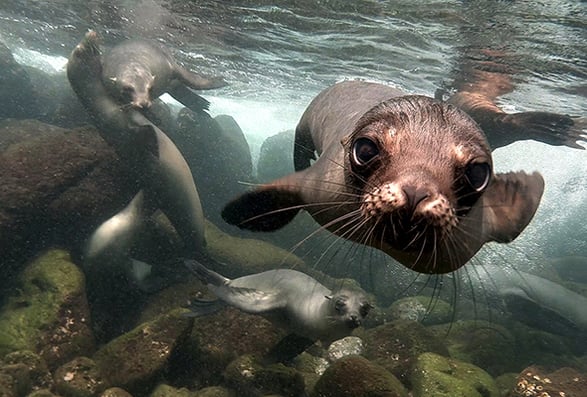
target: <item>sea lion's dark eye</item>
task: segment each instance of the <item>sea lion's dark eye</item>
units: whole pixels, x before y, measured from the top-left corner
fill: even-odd
[[[370,311],[373,307],[370,303],[363,303],[360,308],[360,312],[361,316],[366,317]]]
[[[358,165],[364,165],[368,163],[379,155],[379,149],[375,142],[368,138],[359,138],[354,142],[353,147],[353,161]]]
[[[341,299],[337,299],[335,303],[335,309],[337,312],[338,313],[342,313],[344,308],[346,307],[346,303],[345,300]]]
[[[491,175],[491,168],[489,164],[485,162],[480,163],[469,163],[465,170],[465,176],[469,184],[474,190],[478,192],[482,191],[486,188],[489,183]]]

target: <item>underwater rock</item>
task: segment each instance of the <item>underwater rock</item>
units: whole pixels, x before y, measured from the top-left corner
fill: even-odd
[[[51,250],[36,259],[25,268],[20,277],[20,287],[15,295],[11,296],[0,311],[0,354],[6,354],[18,350],[31,350],[38,353],[46,362],[50,368],[54,368],[76,356],[93,353],[95,340],[89,327],[89,309],[86,299],[84,277],[80,270],[70,261],[69,254],[62,250]]]
[[[383,367],[392,373],[406,386],[410,387],[409,378],[410,370],[414,362],[421,353],[432,352],[446,356],[450,355],[447,349],[438,336],[427,330],[421,323],[405,320],[399,320],[394,322],[382,325],[356,334],[362,337],[365,347],[364,356],[373,362]]]
[[[150,395],[150,397],[196,397],[195,393],[185,388],[181,388],[179,389],[166,384],[159,384],[155,389]]]
[[[274,393],[286,397],[296,397],[301,395],[304,391],[304,380],[300,373],[293,368],[280,364],[272,364],[264,367],[253,355],[243,355],[232,361],[226,368],[224,372],[224,378],[227,384],[239,391],[239,396],[257,396],[261,394],[267,394]]]
[[[125,206],[136,193],[136,188],[115,153],[102,139],[94,128],[88,127],[72,130],[67,130],[33,120],[5,120],[0,123],[0,179],[2,183],[0,190],[0,260],[6,275],[12,268],[44,248],[55,245],[67,247],[77,247],[102,222]]]
[[[92,397],[100,394],[110,386],[107,380],[105,379],[94,361],[87,357],[78,357],[56,369],[54,376],[55,382],[55,391],[60,395],[64,397]]]
[[[144,395],[145,391],[154,385],[157,378],[170,364],[170,360],[176,351],[181,349],[191,331],[193,320],[182,315],[185,311],[181,309],[176,309],[149,322],[144,323],[127,333],[111,341],[100,349],[94,354],[93,359],[104,376],[113,386],[121,387],[133,394]]]
[[[293,130],[288,130],[269,137],[265,139],[261,146],[257,166],[257,178],[260,183],[266,183],[294,172],[293,158],[294,140],[295,134]]]
[[[238,397],[235,392],[229,389],[219,386],[212,386],[201,389],[196,392],[194,397]]]
[[[231,265],[229,269],[214,269],[222,272],[224,276],[231,278],[241,277],[248,274],[257,273],[277,268],[287,268],[305,271],[306,267],[304,261],[292,253],[264,241],[255,239],[234,237],[223,232],[220,229],[209,222],[206,223],[206,232],[207,247],[208,251],[213,258],[219,262],[226,263]]]
[[[396,300],[388,309],[391,319],[394,320],[400,319],[416,321],[420,322],[425,325],[440,324],[450,322],[453,312],[452,306],[448,303],[436,297],[422,296],[412,296]]]
[[[7,394],[10,396],[23,396],[27,394],[31,391],[31,383],[30,372],[27,366],[21,363],[15,364],[8,364],[0,367],[0,378],[2,381],[3,386],[11,390],[13,394]],[[5,394],[0,393],[3,397]]]
[[[443,339],[449,351],[451,357],[462,361],[471,363],[485,370],[493,376],[501,375],[505,372],[517,372],[520,368],[518,358],[519,354],[516,350],[516,340],[509,330],[502,326],[484,321],[478,320],[466,320],[446,324],[428,327],[436,336]]]
[[[403,397],[407,395],[406,391],[398,379],[382,367],[360,356],[347,356],[333,363],[324,373],[317,382],[311,395],[313,397],[362,397],[366,396],[375,397]]]
[[[330,365],[330,363],[325,359],[306,352],[303,352],[294,358],[293,362],[295,367],[302,375],[304,379],[306,393],[308,396],[314,388],[317,381]]]
[[[20,364],[25,365],[28,370],[30,379],[31,387],[32,390],[50,389],[53,385],[53,378],[44,359],[32,351],[24,350],[22,351],[16,351],[6,355],[3,360],[5,364]]]
[[[123,389],[117,387],[113,387],[113,388],[106,389],[100,396],[101,397],[132,397],[132,395]]]
[[[219,116],[213,119],[207,112],[196,112],[184,107],[177,116],[177,131],[165,131],[175,143],[184,156],[189,165],[197,185],[204,212],[207,218],[219,226],[227,228],[229,227],[222,219],[220,215],[223,207],[228,201],[247,189],[239,182],[252,182],[252,161],[249,147],[242,131],[235,121],[229,116]],[[237,230],[231,226],[229,230]]]
[[[48,389],[41,389],[34,391],[26,396],[28,397],[59,397],[54,394]]]
[[[509,392],[513,389],[516,384],[518,373],[505,373],[495,378],[495,382],[501,396],[507,396]]]
[[[500,397],[499,391],[492,377],[485,371],[471,364],[445,357],[432,353],[423,353],[417,359],[414,365],[411,377],[412,390],[414,397]]]
[[[364,350],[363,342],[360,337],[353,336],[349,336],[333,342],[330,345],[327,352],[329,361],[332,362],[336,361],[346,356],[353,355],[361,355]]]
[[[276,327],[263,317],[255,315],[251,315],[231,307],[227,308],[213,314],[195,318],[190,341],[190,348],[182,352],[182,356],[185,356],[185,362],[182,366],[184,371],[188,371],[190,378],[202,387],[219,384],[222,379],[222,372],[228,364],[239,356],[247,354],[253,354],[260,357],[266,355],[272,347],[276,344],[285,336],[285,332]]]
[[[518,376],[516,384],[513,390],[508,395],[508,397],[545,397],[549,396],[556,397],[584,397],[587,389],[587,373],[582,373],[572,368],[565,367],[552,372],[548,371],[543,368],[536,366],[530,366],[522,371]]]

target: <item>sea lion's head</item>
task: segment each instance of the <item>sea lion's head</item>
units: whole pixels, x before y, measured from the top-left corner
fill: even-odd
[[[528,225],[538,206],[544,187],[543,178],[537,173],[529,175],[522,172],[503,174],[494,174],[490,148],[482,130],[466,113],[451,105],[423,96],[402,96],[383,102],[365,113],[342,141],[343,164],[330,159],[327,166],[316,164],[304,170],[277,180],[243,195],[227,205],[222,216],[230,223],[254,230],[273,230],[286,224],[304,207],[323,227],[344,238],[382,250],[407,267],[422,273],[445,273],[461,268],[487,241],[510,242]]]
[[[155,80],[155,76],[151,72],[145,65],[136,62],[129,64],[115,76],[110,76],[105,80],[105,84],[110,93],[116,97],[122,104],[129,105],[137,109],[149,109],[152,105],[152,96],[151,94]]]
[[[328,301],[330,316],[330,320],[337,324],[342,324],[345,329],[343,330],[349,332],[358,327],[361,326],[365,318],[373,307],[364,293],[360,291],[345,289],[341,289],[328,296],[324,296]]]

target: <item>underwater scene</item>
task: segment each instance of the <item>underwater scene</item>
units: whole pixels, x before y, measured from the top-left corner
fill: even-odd
[[[0,9],[0,274],[0,395],[10,397],[250,397],[262,396],[305,397],[587,397],[587,3],[569,0],[535,1],[314,0],[276,1],[101,0],[75,1],[1,0]]]

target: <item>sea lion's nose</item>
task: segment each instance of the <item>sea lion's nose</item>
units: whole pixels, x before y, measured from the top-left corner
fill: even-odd
[[[417,205],[424,200],[430,196],[430,192],[428,188],[411,185],[401,187],[405,195],[407,203],[407,208],[413,213]]]

